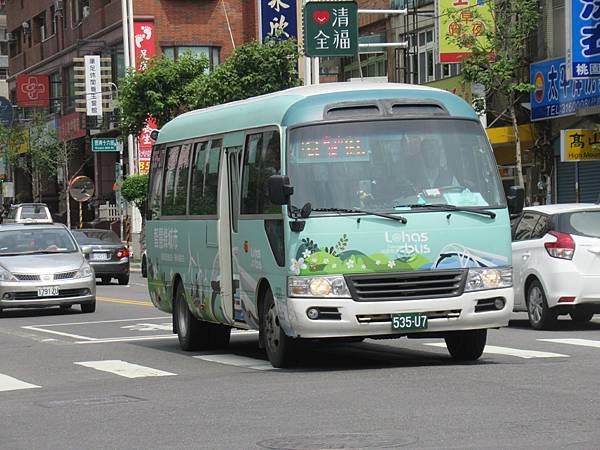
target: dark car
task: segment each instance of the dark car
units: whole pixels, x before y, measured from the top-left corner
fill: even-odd
[[[96,278],[100,278],[104,284],[110,283],[112,278],[116,278],[121,286],[129,283],[130,264],[129,257],[129,252],[127,248],[113,231],[101,229],[80,229],[72,231],[76,240],[81,247],[91,247],[91,252],[87,255],[90,264],[93,268],[95,272]]]

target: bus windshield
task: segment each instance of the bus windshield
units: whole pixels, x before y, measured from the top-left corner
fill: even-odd
[[[411,205],[444,204],[488,208],[503,208],[505,203],[495,161],[487,138],[479,123],[471,120],[438,118],[426,119],[413,119],[333,123],[303,126],[291,130],[287,158],[287,173],[294,187],[293,204],[299,207],[310,201],[313,208],[368,208],[374,211],[392,210]]]

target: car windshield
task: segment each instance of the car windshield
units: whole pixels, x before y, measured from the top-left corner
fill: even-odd
[[[65,229],[57,228],[45,228],[41,229],[24,228],[17,230],[0,231],[0,256],[39,253],[61,253],[74,252],[78,251],[77,247],[69,232]]]
[[[113,231],[107,230],[78,230],[72,232],[77,242],[81,245],[104,245],[108,244],[110,245],[121,244],[119,237]]]
[[[288,154],[287,173],[294,187],[293,204],[300,207],[309,201],[313,208],[362,208],[374,211],[393,210],[405,205],[447,204],[465,207],[500,208],[506,206],[490,144],[480,124],[472,119],[431,119],[335,123],[299,127],[291,130]]]
[[[20,219],[47,219],[48,217],[46,212],[46,208],[42,206],[33,205],[29,206],[24,206],[21,208]]]
[[[583,211],[561,214],[559,217],[559,230],[563,232],[575,235],[585,236],[589,237],[600,238],[600,210],[595,210],[593,211]]]

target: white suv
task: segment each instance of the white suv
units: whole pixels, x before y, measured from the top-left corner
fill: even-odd
[[[10,223],[53,223],[53,219],[47,206],[45,203],[20,203],[22,204],[12,205],[6,217],[1,222],[7,224]]]
[[[569,314],[575,322],[588,322],[595,313],[600,313],[600,204],[559,204],[525,208],[519,218],[513,221],[513,279],[515,295],[514,311],[527,311],[531,326],[536,329],[549,329],[554,323],[558,315]]]

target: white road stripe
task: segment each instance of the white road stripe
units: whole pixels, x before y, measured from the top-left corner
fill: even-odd
[[[565,344],[582,346],[600,348],[600,341],[594,340],[583,339],[573,338],[566,338],[562,339],[536,339],[540,341]]]
[[[247,368],[258,370],[277,370],[271,364],[263,360],[242,356],[231,354],[212,354],[208,355],[197,355],[192,357],[210,362]]]
[[[496,354],[512,356],[518,357],[526,359],[537,358],[546,358],[565,357],[569,357],[569,355],[560,354],[556,353],[527,350],[505,347],[486,345],[484,349],[484,353],[489,354]],[[439,347],[446,347],[446,343],[427,343],[424,345]]]
[[[152,335],[124,337],[108,338],[98,338],[93,340],[81,341],[75,341],[74,344],[90,344],[109,343],[122,342],[141,341],[150,340],[173,339],[177,339],[177,335],[170,334],[166,335],[162,334],[163,335]]]
[[[75,364],[111,373],[128,378],[156,377],[161,376],[172,376],[177,374],[139,365],[120,360],[105,360],[101,361],[74,362]]]
[[[40,388],[41,386],[36,385],[25,382],[9,376],[8,375],[0,374],[0,391],[10,391],[15,390],[36,388]]]

